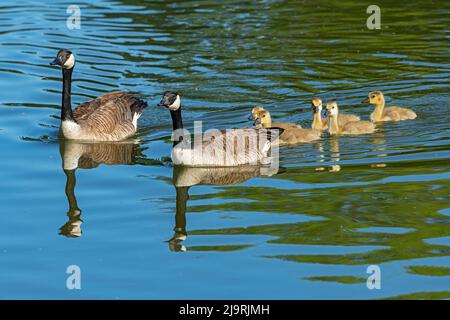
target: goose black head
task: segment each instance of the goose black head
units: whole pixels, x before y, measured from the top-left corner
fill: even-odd
[[[180,108],[181,104],[180,96],[177,92],[171,91],[165,91],[161,100],[158,104],[158,106],[163,106],[167,108],[172,111],[178,110]]]
[[[62,50],[59,50],[56,57],[50,64],[51,65],[57,65],[64,69],[71,69],[74,67],[75,63],[75,58],[73,53],[69,50],[65,49],[60,49]]]

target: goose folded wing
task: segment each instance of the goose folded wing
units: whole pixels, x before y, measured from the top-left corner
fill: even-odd
[[[102,107],[106,106],[113,109],[118,108],[119,113],[131,114],[132,108],[139,100],[137,97],[136,93],[124,91],[113,91],[83,103],[76,108],[73,112],[74,116],[76,120],[85,120],[89,118]]]
[[[134,114],[133,107],[140,101],[132,92],[111,92],[85,103],[75,110],[74,115],[76,120],[80,122],[85,122],[89,127],[96,128],[101,128],[102,133],[111,133],[115,131],[117,127],[133,130],[133,126],[132,122]]]

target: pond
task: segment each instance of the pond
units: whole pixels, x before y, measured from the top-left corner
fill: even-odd
[[[153,1],[133,0],[59,1],[1,1],[0,11],[0,298],[25,299],[324,299],[450,298],[450,155],[448,3],[439,5],[421,1],[381,1],[381,30],[369,30],[366,25],[368,3],[348,1]],[[280,148],[280,170],[270,171],[252,167],[207,169],[174,167],[171,161],[171,119],[166,109],[156,106],[165,90],[176,90],[182,95],[184,122],[191,129],[195,120],[202,120],[204,129],[249,126],[248,115],[253,105],[262,105],[272,112],[273,119],[296,122],[308,128],[311,124],[310,98],[336,99],[342,108],[367,120],[374,107],[360,103],[372,89],[383,90],[388,103],[412,108],[418,115],[417,120],[385,123],[372,135],[330,137],[326,135],[316,142]],[[61,71],[49,65],[59,48],[71,49],[78,58],[73,77],[72,101],[75,105],[112,90],[132,90],[142,93],[150,105],[139,120],[140,128],[133,140],[121,143],[89,144],[62,141],[58,136],[61,92]],[[68,6],[76,3],[81,9],[81,29],[67,29]],[[81,290],[67,289],[68,267],[74,265],[81,269]],[[375,265],[381,272],[381,290],[367,288],[368,267]],[[67,170],[67,163],[76,162],[77,170]]]

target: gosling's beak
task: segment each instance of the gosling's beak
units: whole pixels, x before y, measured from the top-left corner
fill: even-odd
[[[253,126],[260,125],[261,124],[261,120],[262,119],[258,118],[256,119],[255,120],[253,125],[255,125]]]
[[[369,99],[367,96],[365,99],[360,102],[362,103],[369,103]]]
[[[255,119],[253,114],[250,114],[248,118],[249,121],[255,120]]]
[[[316,106],[312,106],[312,109],[313,113],[317,113],[318,111],[318,107]]]
[[[51,65],[57,65],[62,66],[62,63],[60,59],[59,58],[55,58],[50,64]]]
[[[325,109],[324,111],[324,115],[325,117],[328,116],[328,109]]]

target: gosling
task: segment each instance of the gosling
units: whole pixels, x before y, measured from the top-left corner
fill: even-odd
[[[301,125],[295,124],[297,123],[287,122],[272,122],[272,126],[275,127],[284,129],[291,128],[302,128]],[[264,107],[256,106],[252,108],[251,114],[248,119],[248,120],[252,121],[256,121],[258,116],[258,112],[265,111]],[[269,116],[270,118],[270,113]]]
[[[409,109],[395,106],[385,108],[385,101],[383,93],[380,91],[374,91],[369,93],[368,97],[361,102],[364,103],[369,103],[375,106],[375,110],[370,117],[371,121],[375,122],[386,121],[394,121],[411,120],[416,118],[417,114],[413,111]]]
[[[295,144],[312,142],[321,138],[321,130],[299,128],[297,127],[286,127],[283,132],[273,144],[286,145],[291,145]],[[270,114],[268,110],[259,111],[256,115],[256,124],[260,125],[264,128],[277,128],[276,123],[272,123]]]
[[[326,112],[329,113],[330,120],[330,124],[328,130],[331,135],[348,135],[369,134],[375,132],[375,126],[373,122],[367,121],[354,121],[348,122],[344,125],[340,126],[338,122],[338,114],[339,112],[337,104],[334,100],[333,102],[328,102],[326,106]]]
[[[321,111],[322,113],[322,100],[319,98],[313,98],[312,101],[313,120],[312,125],[312,129],[320,130],[324,130],[328,129],[328,124],[329,118],[322,118]],[[355,121],[359,121],[360,117],[355,115],[349,114],[339,114],[338,119],[339,126],[343,126],[348,122]]]

